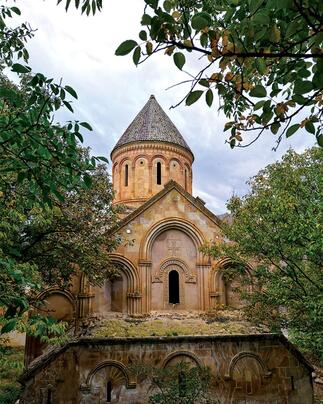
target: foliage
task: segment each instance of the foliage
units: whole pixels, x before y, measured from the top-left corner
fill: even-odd
[[[134,366],[132,370],[140,377],[149,378],[151,395],[149,397],[149,403],[153,404],[162,403],[167,404],[184,403],[188,404],[201,403],[216,403],[217,401],[212,399],[210,392],[211,375],[209,369],[205,367],[204,368],[192,367],[186,362],[181,362],[173,366],[168,366],[163,369],[140,365]]]
[[[66,288],[75,274],[81,271],[86,272],[92,282],[98,282],[115,271],[108,263],[107,255],[118,241],[107,233],[115,223],[116,216],[111,206],[112,198],[112,187],[105,168],[96,164],[107,160],[102,157],[91,157],[89,153],[79,150],[83,139],[82,130],[92,131],[91,126],[87,122],[71,121],[64,124],[55,123],[55,114],[64,107],[73,113],[73,104],[70,98],[77,99],[77,92],[70,86],[55,82],[41,73],[34,73],[28,65],[29,57],[25,42],[33,36],[34,30],[26,23],[14,28],[9,27],[8,20],[15,15],[20,15],[20,8],[0,5],[0,218],[0,298],[2,334],[16,329],[29,332],[48,340],[49,333],[54,339],[64,331],[64,323],[58,324],[51,318],[37,315],[30,317],[25,315],[30,306],[40,305],[36,295],[46,286],[54,285]],[[102,1],[75,1],[75,7],[88,14],[102,8]],[[16,75],[16,84],[9,81],[4,74],[6,68]],[[96,189],[90,190],[93,181]],[[71,3],[66,0],[66,10]]]
[[[11,404],[16,403],[20,393],[21,387],[17,380],[18,376],[19,376],[23,369],[24,348],[18,348],[8,347],[0,344],[0,403]]]
[[[74,0],[74,5],[77,9],[81,8],[82,15],[85,12],[87,16],[88,15],[92,12],[93,16],[95,14],[97,10],[101,12],[103,0],[81,0]],[[71,3],[71,0],[65,0],[65,8],[67,12],[69,8]],[[59,4],[64,0],[57,0],[57,4]]]
[[[232,224],[223,225],[224,234],[231,242],[206,246],[204,251],[215,257],[225,256],[237,263],[236,267],[237,274],[243,275],[253,290],[244,293],[244,297],[247,301],[246,314],[250,320],[267,325],[275,330],[287,329],[294,342],[302,343],[301,347],[311,351],[323,360],[323,342],[321,330],[323,329],[323,302],[322,243],[321,233],[322,217],[322,149],[314,148],[301,154],[291,151],[287,152],[280,162],[269,165],[248,182],[252,190],[244,197],[233,196],[227,205],[232,215]],[[245,272],[250,262],[253,267],[251,277]]]
[[[24,313],[30,306],[37,307],[40,303],[37,296],[44,287],[56,286],[67,289],[73,276],[81,272],[85,273],[90,281],[97,284],[103,280],[116,274],[116,269],[110,264],[108,255],[118,243],[118,239],[110,234],[111,228],[116,225],[117,213],[112,206],[113,195],[110,180],[104,165],[100,165],[93,171],[89,172],[93,188],[89,189],[85,187],[81,192],[71,191],[65,192],[63,201],[56,202],[54,206],[44,206],[35,204],[29,209],[23,204],[22,199],[25,193],[25,187],[14,184],[7,187],[0,201],[1,210],[3,215],[0,224],[0,259],[2,263],[2,270],[0,274],[0,306],[4,307],[6,322],[1,332],[7,332],[16,327],[26,327]],[[28,326],[37,323],[39,328],[34,329],[33,335],[42,334],[42,330],[50,329],[52,334],[59,334],[60,328],[49,319],[34,318],[29,318]],[[83,152],[79,154],[88,154]]]
[[[318,143],[323,146],[322,124],[323,86],[323,8],[320,0],[305,1],[293,0],[209,0],[205,1],[195,0],[145,0],[145,6],[141,21],[142,29],[139,34],[139,41],[129,40],[122,43],[116,51],[116,55],[124,55],[133,51],[133,62],[138,65],[154,54],[161,52],[172,58],[177,68],[183,71],[189,53],[198,60],[191,64],[196,72],[192,74],[185,72],[189,77],[180,84],[190,85],[186,95],[176,106],[185,101],[186,105],[192,105],[204,95],[207,105],[211,107],[216,92],[220,99],[220,108],[229,120],[226,124],[224,130],[231,130],[228,141],[232,149],[236,146],[244,147],[252,143],[267,131],[277,136],[277,147],[284,135],[288,138],[301,128],[316,136]]]

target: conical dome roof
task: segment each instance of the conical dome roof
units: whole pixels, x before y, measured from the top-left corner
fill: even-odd
[[[120,138],[112,151],[124,145],[135,142],[147,141],[172,143],[180,146],[188,150],[193,154],[188,145],[178,130],[156,100],[153,94],[151,95],[148,101],[129,126]]]

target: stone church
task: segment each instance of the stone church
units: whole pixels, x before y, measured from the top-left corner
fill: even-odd
[[[147,318],[155,314],[203,315],[222,306],[239,309],[241,305],[236,284],[223,281],[221,270],[233,264],[227,259],[211,260],[199,250],[208,241],[224,242],[221,233],[221,220],[207,209],[203,200],[192,195],[192,184],[194,155],[187,143],[153,96],[151,97],[120,138],[111,153],[113,185],[115,190],[115,204],[124,204],[125,212],[115,231],[123,240],[111,258],[120,271],[120,276],[100,287],[90,285],[84,276],[76,280],[70,290],[49,289],[39,297],[45,297],[48,309],[58,318],[74,324],[92,318],[97,322],[114,316],[126,318]],[[165,367],[183,361],[193,366],[208,366],[212,375],[215,403],[312,403],[311,367],[294,347],[281,335],[258,333],[202,336],[196,334],[187,336],[93,338],[88,336],[79,336],[61,347],[46,348],[33,338],[26,338],[26,370],[21,379],[24,387],[21,403],[148,403],[148,385],[146,380],[137,380],[131,370],[131,364],[145,363],[158,367]]]

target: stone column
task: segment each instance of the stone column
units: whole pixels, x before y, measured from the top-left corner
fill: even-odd
[[[196,268],[197,270],[197,280],[199,295],[199,308],[201,311],[205,311],[209,310],[209,288],[208,283],[211,266],[210,264],[197,264]]]
[[[141,310],[142,314],[146,314],[150,313],[151,307],[151,291],[152,275],[151,273],[152,269],[152,265],[151,261],[147,260],[140,260],[139,263],[139,267],[141,282],[142,303],[142,307]]]

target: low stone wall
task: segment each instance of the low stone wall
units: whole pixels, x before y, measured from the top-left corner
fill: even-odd
[[[212,394],[219,403],[306,404],[313,403],[313,392],[311,378],[312,369],[297,350],[282,336],[270,334],[261,335],[158,337],[136,338],[82,339],[71,342],[44,355],[31,365],[21,378],[25,388],[20,403],[36,404],[49,403],[57,404],[92,403],[148,403],[148,380],[138,380],[131,372],[131,367],[136,364],[146,364],[158,367],[165,367],[184,360],[196,366],[209,366],[212,376]]]

